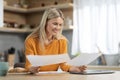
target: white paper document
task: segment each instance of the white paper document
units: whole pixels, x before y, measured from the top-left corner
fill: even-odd
[[[30,62],[32,65],[33,66],[42,66],[54,64],[66,62],[67,64],[77,66],[86,65],[90,63],[99,57],[101,54],[81,54],[78,56],[70,60],[69,55],[67,54],[60,54],[58,55],[43,55],[45,56],[41,55],[28,55],[27,57]]]
[[[62,72],[56,71],[44,71],[37,73],[40,74],[48,74],[46,73],[51,74],[56,74],[67,73],[64,71],[60,71]]]
[[[67,62],[67,64],[77,66],[86,65],[90,63],[99,57],[101,54],[97,53],[93,54],[88,54],[84,53],[82,54],[81,54],[78,56]]]
[[[45,56],[41,55],[28,55],[27,57],[30,62],[32,65],[33,66],[41,66],[54,64],[66,62],[70,60],[69,56],[67,55],[69,54],[62,54],[58,55],[43,55]]]

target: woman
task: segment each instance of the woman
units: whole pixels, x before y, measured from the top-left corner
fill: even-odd
[[[62,12],[58,9],[54,8],[49,8],[51,9],[46,10],[43,15],[41,22],[37,29],[28,36],[25,41],[25,54],[28,55],[56,55],[67,53],[67,39],[60,33],[62,33],[62,29],[64,24],[64,17]],[[60,68],[64,71],[70,72],[68,71],[75,72],[80,72],[85,70],[86,68],[86,66],[82,66],[78,67],[68,65],[64,63],[57,64],[53,64],[45,66],[35,67],[31,66],[30,62],[26,58],[25,68],[32,73],[36,73],[40,71],[57,71],[59,66],[60,66]]]

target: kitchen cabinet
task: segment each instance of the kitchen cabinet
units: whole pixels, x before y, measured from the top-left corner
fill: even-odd
[[[61,9],[67,18],[69,16],[72,21],[73,9],[73,3],[69,2],[70,3],[64,3],[55,5],[51,5],[42,7],[40,6],[28,8],[15,7],[10,5],[4,5],[4,20],[5,24],[6,22],[15,24],[19,24],[20,26],[20,24],[24,25],[28,24],[26,25],[34,25],[31,30],[31,28],[25,29],[27,28],[23,29],[25,28],[14,28],[14,26],[8,27],[7,28],[5,27],[0,28],[0,32],[7,32],[11,33],[9,32],[16,33],[29,33],[31,32],[36,28],[40,21],[43,13],[44,11],[45,10],[50,7],[55,7]],[[65,31],[68,30],[72,30],[73,27],[69,26],[65,26],[63,30]]]
[[[4,6],[4,11],[7,11],[19,13],[30,13],[43,11],[51,7],[55,7],[61,9],[65,9],[74,7],[73,6],[73,4],[71,3],[63,3],[65,4],[53,5],[52,5],[44,7],[30,8],[27,9],[23,8],[18,8],[11,6]]]

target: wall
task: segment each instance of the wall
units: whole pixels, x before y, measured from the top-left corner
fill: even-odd
[[[72,41],[73,31],[74,30],[64,30],[63,33],[64,37],[65,35],[68,40],[68,52],[70,57],[72,57],[71,52]]]
[[[9,50],[7,49],[11,49],[9,48],[14,47],[16,49],[15,54],[16,56],[15,59],[16,57],[15,62],[18,62],[19,61],[17,51],[23,49],[24,49],[24,42],[26,35],[25,34],[13,33],[8,33],[0,32],[0,53],[4,53],[4,52]]]

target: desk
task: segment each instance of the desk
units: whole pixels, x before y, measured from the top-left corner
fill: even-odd
[[[111,74],[102,74],[88,75],[82,75],[78,74],[80,75],[76,74],[70,74],[66,72],[67,73],[55,73],[57,74],[53,73],[51,74],[47,73],[45,74],[46,73],[41,73],[36,75],[26,74],[23,73],[22,75],[22,73],[18,74],[13,73],[15,74],[6,74],[8,75],[4,77],[0,77],[0,80],[120,80],[120,71],[116,71],[115,73]]]
[[[86,67],[89,69],[91,69],[95,70],[93,69],[98,70],[115,70],[120,71],[120,66],[104,66],[100,65],[102,66],[98,65],[100,66],[95,65],[97,66],[93,65],[95,66],[90,65]]]

